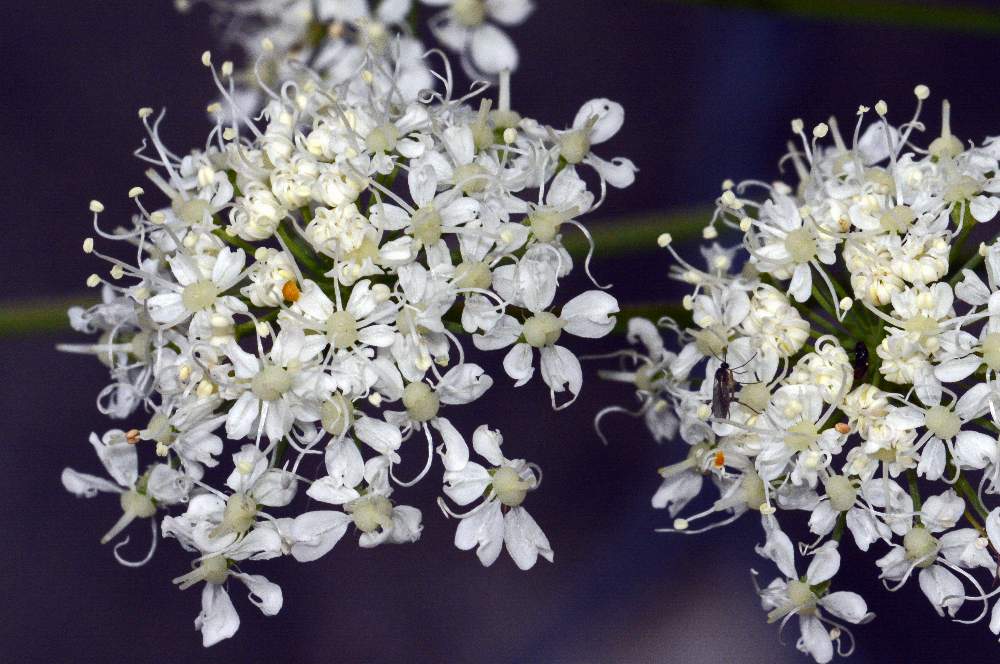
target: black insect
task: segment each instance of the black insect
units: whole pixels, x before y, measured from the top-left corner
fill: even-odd
[[[869,353],[865,343],[858,341],[854,348],[854,360],[853,364],[854,384],[861,384],[867,375],[869,368]]]
[[[720,360],[721,364],[715,373],[714,380],[712,406],[712,415],[716,418],[728,419],[731,405],[735,399],[737,387],[741,383],[737,381],[734,374],[741,368],[750,363],[756,356],[756,354],[742,364],[732,369],[726,361]]]

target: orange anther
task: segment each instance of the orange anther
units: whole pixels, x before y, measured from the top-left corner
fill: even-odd
[[[850,426],[846,423],[841,422],[834,425],[835,430],[839,433],[845,435],[850,433]]]
[[[718,468],[722,468],[725,464],[725,455],[723,451],[717,450],[714,455],[714,465]]]
[[[301,295],[301,291],[294,280],[290,280],[285,282],[282,288],[282,296],[285,301],[292,302],[297,302]]]
[[[137,429],[130,429],[125,435],[127,443],[134,445],[140,443],[140,431]]]

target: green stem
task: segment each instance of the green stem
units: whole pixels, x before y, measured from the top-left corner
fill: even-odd
[[[703,228],[711,218],[712,210],[705,208],[692,209],[626,217],[585,223],[595,244],[595,256],[602,258],[614,256],[657,251],[656,239],[664,232],[670,233],[675,242],[699,239]],[[582,233],[572,232],[567,228],[563,235],[563,243],[568,252],[575,257],[585,256],[590,246]]]
[[[97,298],[93,292],[66,297],[60,296],[52,298],[11,301],[0,303],[0,337],[17,337],[38,334],[48,334],[70,332],[67,311],[72,306],[89,306],[96,304]]]
[[[913,504],[914,512],[920,512],[922,505],[922,501],[919,490],[918,483],[918,478],[915,470],[909,468],[906,472],[908,483],[909,491]]]
[[[964,475],[960,475],[959,479],[955,484],[956,489],[961,493],[972,506],[978,515],[985,520],[988,516],[988,512],[982,504],[975,490]]]
[[[952,31],[985,34],[1000,34],[1000,13],[982,8],[967,6],[947,6],[932,2],[916,3],[896,0],[673,0],[681,4],[711,6],[727,9],[752,10],[810,20],[894,26],[904,28],[916,28],[935,31]]]

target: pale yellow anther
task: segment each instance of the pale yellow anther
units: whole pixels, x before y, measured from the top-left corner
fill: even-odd
[[[221,67],[221,72],[224,77],[228,77],[232,75],[234,67],[232,62],[227,60],[228,61],[224,61]]]
[[[145,119],[153,114],[153,109],[149,107],[143,107],[138,110],[138,117],[141,119]]]
[[[839,305],[840,303],[840,307],[844,312],[848,311],[852,308],[853,304],[853,300],[849,297],[845,297],[840,300]]]
[[[206,107],[206,111],[211,114],[220,113],[222,112],[222,105],[218,102],[213,102]]]
[[[709,240],[714,239],[718,237],[718,232],[714,226],[706,226],[702,231],[702,235],[704,239]]]
[[[804,129],[804,123],[802,119],[796,118],[791,121],[791,128],[793,133],[798,134],[803,133]]]
[[[269,324],[262,322],[256,323],[256,329],[257,335],[263,338],[267,338],[270,334],[271,330]]]
[[[929,87],[923,84],[918,84],[914,89],[914,93],[917,99],[922,101],[927,99],[930,95],[930,91]]]
[[[96,200],[91,200],[89,203],[89,211],[96,213],[100,213],[104,211],[104,205],[100,201]]]
[[[86,281],[86,285],[92,288],[96,287],[101,284],[101,279],[99,275],[95,274],[91,274]]]
[[[163,224],[166,220],[166,216],[164,212],[158,210],[150,214],[150,221],[155,224]]]
[[[207,378],[200,381],[196,389],[196,393],[199,398],[205,398],[212,395],[216,390],[216,385]]]
[[[514,127],[509,127],[504,130],[503,134],[503,138],[504,142],[508,145],[512,144],[516,141],[517,137],[517,131]]]
[[[205,67],[210,67],[212,63],[211,55],[210,51],[207,50],[202,53],[201,58],[201,62]]]
[[[888,108],[887,103],[883,100],[879,100],[874,107],[876,112],[879,116],[883,117],[887,114]]]
[[[132,199],[136,198],[144,194],[144,188],[137,186],[130,188],[128,192],[128,198]]]
[[[819,123],[813,128],[812,133],[815,138],[823,138],[828,134],[829,130],[829,126],[825,123]]]
[[[261,46],[264,51],[269,53],[274,51],[274,45],[273,41],[269,38],[265,37],[261,42]]]
[[[83,242],[83,249],[84,253],[89,254],[93,252],[94,248],[94,239],[88,236]]]
[[[117,264],[111,268],[110,273],[113,279],[121,279],[124,275],[124,269],[121,265]]]
[[[658,236],[657,241],[658,246],[662,248],[669,246],[672,242],[672,235],[669,233],[663,233]]]
[[[233,140],[237,137],[237,133],[234,129],[230,127],[226,127],[222,133],[223,139],[229,141]]]

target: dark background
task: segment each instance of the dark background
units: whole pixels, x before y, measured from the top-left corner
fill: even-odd
[[[677,447],[655,447],[637,422],[609,419],[612,445],[604,448],[591,430],[590,419],[605,404],[629,400],[627,390],[589,380],[572,410],[554,415],[539,381],[515,392],[503,379],[475,408],[458,409],[453,421],[467,435],[483,421],[503,429],[507,452],[540,463],[546,483],[527,503],[556,550],[556,563],[520,573],[505,555],[489,570],[452,546],[453,527],[432,504],[436,481],[397,496],[423,508],[425,529],[419,544],[360,551],[350,535],[322,561],[304,565],[283,561],[253,565],[285,590],[285,607],[277,617],[263,619],[236,584],[232,594],[243,623],[236,637],[205,652],[191,623],[199,610],[199,588],[180,593],[169,582],[188,568],[189,558],[171,541],[145,569],[122,569],[96,540],[120,513],[113,496],[80,502],[62,490],[58,475],[66,464],[88,473],[100,470],[85,436],[110,427],[92,405],[106,374],[96,360],[54,353],[60,335],[0,341],[0,536],[0,662],[515,661],[805,662],[794,650],[795,625],[786,630],[784,647],[757,604],[748,569],[755,565],[769,580],[774,570],[751,551],[761,538],[754,518],[698,538],[653,534],[668,517],[649,508],[658,466],[676,459]],[[630,156],[642,171],[632,189],[613,193],[601,218],[709,202],[725,177],[774,179],[791,117],[803,117],[808,127],[835,112],[849,126],[856,106],[885,98],[896,122],[912,113],[912,86],[925,82],[933,91],[929,128],[938,131],[937,103],[945,95],[953,101],[953,132],[974,140],[999,130],[998,37],[804,21],[745,11],[684,7],[664,2],[549,0],[514,34],[524,63],[513,84],[515,108],[557,126],[570,123],[581,102],[600,95],[616,99],[627,107],[626,127],[600,154]],[[130,156],[142,136],[135,112],[140,106],[169,107],[163,136],[177,152],[204,143],[204,107],[213,94],[199,54],[215,44],[204,11],[178,16],[169,0],[121,1],[6,2],[0,28],[0,191],[3,195],[0,273],[3,300],[77,294],[96,264],[78,250],[89,227],[88,199],[98,198],[107,206],[106,220],[129,213],[126,190],[143,181],[141,164]],[[984,623],[970,628],[938,619],[913,581],[894,596],[881,589],[872,557],[847,553],[837,587],[861,591],[879,618],[858,630],[857,662],[981,660],[1000,652]],[[672,298],[663,255],[651,254],[597,263],[598,278],[615,282],[621,300]],[[148,530],[133,531],[137,553],[144,548]]]

